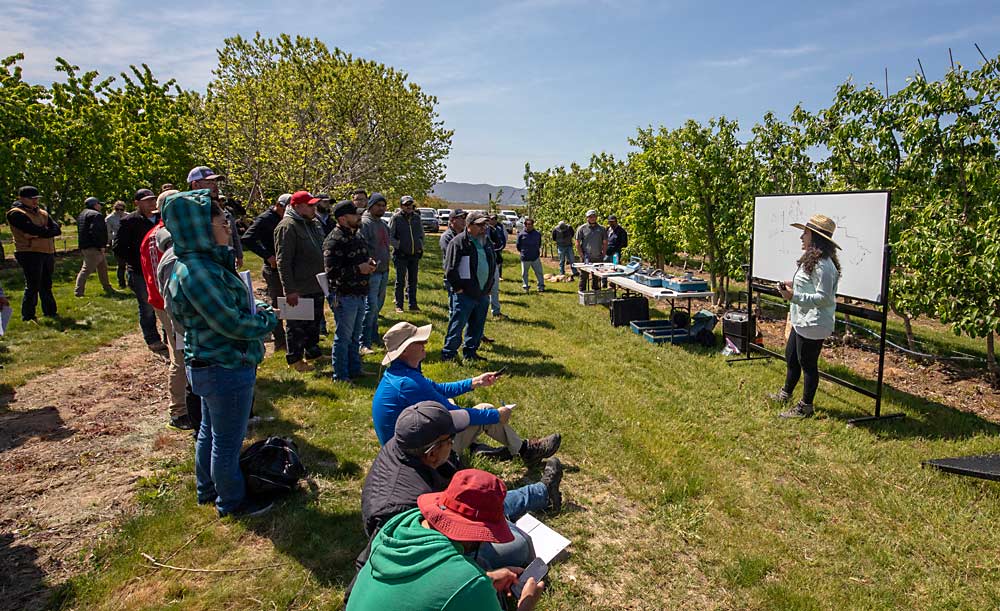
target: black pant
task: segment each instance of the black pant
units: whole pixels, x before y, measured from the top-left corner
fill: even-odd
[[[579,282],[579,291],[588,291],[588,282],[589,280],[592,287],[590,290],[596,291],[601,289],[602,287],[601,279],[595,274],[583,270],[579,270],[580,279]]]
[[[503,259],[502,255],[504,251],[502,250],[495,250],[494,252],[495,256],[495,260],[498,276],[502,278],[502,269]]]
[[[116,267],[116,273],[118,281],[119,288],[126,288],[126,265],[123,263],[118,263]]]
[[[278,305],[277,298],[284,296],[283,290],[278,272],[265,263],[262,269],[262,275],[265,282],[268,294],[269,302],[275,309]],[[280,318],[273,330],[274,344],[274,349],[285,349],[286,345],[285,328]]]
[[[790,396],[799,380],[800,376],[804,375],[803,392],[802,402],[812,405],[819,381],[818,359],[824,340],[813,340],[804,338],[797,334],[793,327],[786,344],[785,354],[786,362],[786,379],[783,388]]]
[[[31,320],[36,318],[36,306],[40,296],[43,315],[53,317],[57,315],[57,305],[52,292],[52,279],[54,268],[54,254],[31,252],[15,252],[15,258],[22,268],[25,280],[25,288],[22,300],[21,309],[22,320]]]
[[[310,359],[316,358],[321,354],[318,346],[320,335],[320,320],[323,316],[323,306],[324,296],[320,293],[316,294],[303,295],[299,298],[309,298],[313,300],[314,315],[313,320],[288,320],[286,337],[287,345],[286,360],[289,365],[300,360],[305,356]]]
[[[395,306],[400,309],[403,307],[404,289],[404,285],[406,288],[407,297],[410,309],[417,307],[417,301],[416,297],[417,287],[417,278],[420,255],[410,255],[396,254],[394,257],[394,264],[396,273],[395,288]]]

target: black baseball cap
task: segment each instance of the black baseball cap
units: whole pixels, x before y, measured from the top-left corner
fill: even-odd
[[[150,198],[155,199],[156,195],[149,189],[144,188],[136,191],[134,198],[134,201],[138,201],[148,199]]]
[[[332,213],[335,218],[348,214],[359,214],[358,209],[352,200],[341,200],[334,206]]]
[[[32,186],[21,186],[18,191],[18,196],[26,198],[38,198],[40,195],[39,191],[36,187]]]

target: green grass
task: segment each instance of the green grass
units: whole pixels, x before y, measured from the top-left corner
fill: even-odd
[[[487,333],[498,341],[482,354],[512,374],[498,385],[462,398],[463,403],[513,401],[520,405],[512,423],[525,436],[563,432],[565,510],[548,523],[574,541],[569,558],[554,565],[540,609],[985,609],[1000,606],[1000,489],[993,483],[948,476],[919,467],[922,459],[940,456],[994,451],[1000,426],[890,388],[884,410],[906,412],[907,419],[865,428],[847,428],[844,420],[871,410],[870,400],[824,382],[817,397],[818,417],[804,422],[782,422],[761,397],[781,384],[784,368],[776,362],[728,366],[717,351],[688,346],[654,347],[624,329],[610,328],[606,308],[578,306],[575,284],[550,285],[546,295],[521,295],[509,255],[502,302],[511,321],[488,322]],[[374,382],[350,389],[330,382],[328,363],[321,376],[295,373],[273,356],[259,369],[258,413],[276,419],[259,427],[255,434],[293,436],[312,475],[306,487],[269,516],[245,523],[216,519],[211,508],[195,506],[190,460],[160,466],[138,492],[143,509],[89,558],[90,570],[58,590],[53,606],[77,609],[336,609],[353,572],[353,558],[363,546],[359,498],[363,477],[378,448],[369,414]],[[459,379],[481,370],[438,361],[447,316],[439,281],[440,259],[431,254],[422,262],[421,313],[402,318],[435,326],[425,373],[436,380]],[[183,573],[148,568],[141,552],[177,566],[219,569],[261,567],[249,573]],[[478,463],[517,485],[537,476],[518,462],[498,465]],[[384,328],[397,320],[390,303]]]
[[[0,394],[5,394],[28,379],[57,367],[65,366],[73,357],[90,352],[102,345],[133,330],[138,330],[138,314],[134,296],[129,289],[121,289],[111,295],[105,295],[96,273],[88,278],[85,298],[74,297],[75,279],[81,265],[81,259],[77,254],[57,256],[53,281],[53,291],[58,307],[58,318],[42,317],[40,302],[36,309],[37,322],[23,322],[20,317],[20,303],[24,287],[23,275],[19,267],[15,266],[0,270],[0,280],[14,311],[5,337],[0,338],[0,362],[4,367],[0,372]],[[110,273],[112,286],[118,287],[113,258]]]

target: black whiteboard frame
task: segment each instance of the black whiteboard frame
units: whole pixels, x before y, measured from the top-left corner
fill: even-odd
[[[901,413],[881,414],[887,329],[892,248],[889,239],[889,225],[892,195],[891,190],[862,190],[775,194],[759,194],[754,196],[754,211],[751,228],[747,271],[746,275],[748,323],[746,327],[747,334],[744,345],[749,347],[743,356],[729,359],[728,364],[764,359],[777,358],[784,361],[784,355],[766,348],[755,343],[757,322],[753,309],[753,294],[755,290],[759,293],[781,296],[774,287],[755,283],[753,273],[753,240],[756,217],[756,197],[836,195],[875,193],[886,193],[886,216],[884,226],[881,300],[877,302],[854,297],[838,295],[847,299],[864,302],[875,307],[865,307],[837,302],[836,311],[881,323],[879,339],[879,356],[876,387],[874,392],[826,372],[819,371],[820,377],[866,396],[875,400],[874,415],[849,420],[847,424],[852,425],[904,417]],[[753,355],[754,350],[762,354],[758,356]]]

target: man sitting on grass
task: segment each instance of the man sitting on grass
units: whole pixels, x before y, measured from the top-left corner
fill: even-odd
[[[490,371],[458,382],[438,383],[425,377],[421,371],[421,364],[427,354],[426,345],[432,331],[432,325],[417,327],[407,322],[400,322],[388,330],[384,337],[386,352],[382,365],[388,366],[375,392],[372,407],[374,425],[380,444],[385,445],[393,436],[398,415],[407,407],[425,401],[436,401],[451,410],[463,409],[469,414],[470,426],[460,433],[454,441],[454,450],[459,453],[470,447],[481,432],[505,446],[490,456],[506,460],[518,455],[526,462],[538,462],[553,455],[559,448],[561,436],[557,433],[544,438],[523,440],[509,424],[511,408],[480,404],[471,409],[461,408],[449,400],[475,389],[493,385],[500,375]]]
[[[489,611],[501,609],[498,593],[506,594],[522,572],[520,568],[508,567],[486,572],[469,555],[477,552],[482,543],[508,543],[514,538],[502,511],[507,488],[496,476],[480,470],[468,469],[458,473],[443,492],[424,494],[417,498],[418,506],[391,519],[372,540],[370,558],[357,576],[346,610],[351,611],[398,609],[471,609]],[[517,607],[518,611],[531,611],[545,585],[530,578],[524,586]]]

